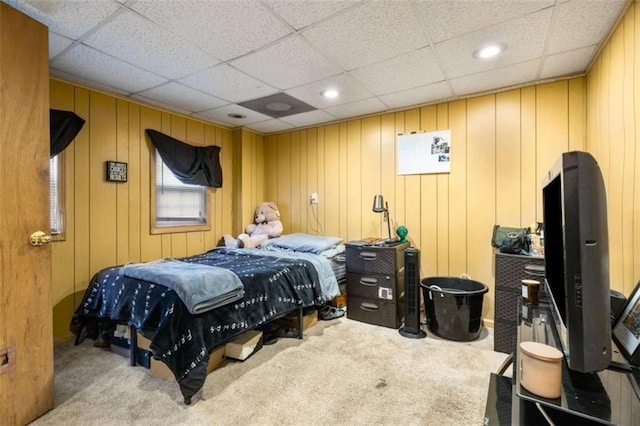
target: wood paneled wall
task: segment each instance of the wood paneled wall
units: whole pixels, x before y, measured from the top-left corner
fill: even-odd
[[[611,282],[611,286],[628,296],[640,277],[640,64],[640,8],[635,1],[629,8],[587,75],[587,149],[598,161],[603,172],[607,193]]]
[[[68,336],[69,321],[92,275],[104,267],[131,262],[146,261],[168,256],[178,257],[199,253],[215,246],[223,233],[236,233],[241,230],[233,227],[234,193],[256,193],[255,197],[260,197],[259,179],[252,174],[264,171],[258,147],[262,144],[262,136],[248,134],[249,157],[240,159],[239,166],[245,181],[254,185],[243,191],[242,182],[234,180],[234,134],[230,130],[196,121],[52,79],[50,83],[50,96],[51,108],[73,111],[87,121],[74,142],[64,151],[65,167],[66,240],[52,243],[53,271],[54,334],[58,339]],[[152,146],[145,134],[146,128],[152,128],[194,145],[220,145],[224,184],[222,189],[209,189],[209,196],[212,222],[210,231],[203,231],[154,235],[150,235],[150,162]],[[128,181],[124,183],[107,182],[105,178],[105,163],[109,159],[128,163]],[[251,220],[251,212],[245,220]],[[242,207],[241,199],[237,206]]]
[[[265,162],[264,137],[244,129],[234,131],[235,146],[234,159],[235,187],[239,189],[234,194],[234,216],[233,228],[236,233],[242,233],[249,224],[253,223],[253,219],[257,205],[265,200]]]
[[[577,149],[584,150],[586,145],[586,91],[584,78],[574,78],[541,85],[306,129],[267,136],[266,195],[279,204],[286,233],[305,232],[339,236],[348,241],[368,236],[386,236],[386,227],[381,215],[371,211],[374,194],[382,194],[389,203],[393,231],[400,224],[407,226],[412,244],[421,250],[421,277],[467,274],[492,288],[484,298],[483,317],[493,319],[494,279],[493,249],[490,245],[492,226],[497,223],[507,226],[527,226],[542,218],[541,179],[562,152]],[[451,173],[404,176],[396,175],[396,134],[406,132],[448,129],[452,131]],[[319,193],[319,205],[309,205],[308,199],[311,192]]]
[[[387,236],[382,216],[371,211],[373,195],[381,193],[389,203],[393,228],[405,224],[412,244],[421,249],[421,277],[468,274],[491,287],[485,298],[483,317],[493,319],[494,279],[493,249],[489,245],[492,225],[526,226],[542,219],[541,178],[563,151],[586,150],[594,155],[603,169],[608,196],[611,287],[629,294],[640,274],[640,172],[636,172],[640,163],[640,108],[635,107],[640,96],[637,71],[640,66],[640,17],[636,18],[637,3],[633,3],[587,76],[476,97],[262,137],[246,130],[232,131],[160,111],[55,80],[51,80],[51,108],[73,110],[88,122],[65,154],[67,239],[53,244],[53,292],[56,335],[65,335],[69,318],[92,274],[101,268],[118,263],[192,254],[214,245],[223,233],[237,234],[250,221],[256,204],[265,199],[279,204],[286,233],[304,232],[339,236],[348,241],[367,236]],[[150,126],[193,144],[217,144],[222,146],[221,158],[225,175],[225,187],[211,192],[212,228],[209,232],[149,235],[149,145],[143,131]],[[452,162],[450,174],[396,176],[395,146],[397,133],[448,129],[452,129]],[[104,178],[104,161],[115,160],[129,162],[129,180],[126,184],[107,183]],[[310,193],[319,193],[319,205],[308,204]]]

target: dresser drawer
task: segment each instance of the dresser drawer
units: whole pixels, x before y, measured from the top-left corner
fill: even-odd
[[[379,299],[391,301],[395,301],[399,296],[396,284],[396,279],[395,275],[372,274],[364,274],[349,272],[347,274],[347,294],[370,299]]]
[[[400,327],[404,316],[403,311],[404,304],[400,301],[399,303],[368,299],[352,296],[347,293],[347,318],[367,323],[396,329]]]
[[[346,248],[347,270],[351,272],[357,272],[371,274],[382,274],[395,275],[397,271],[403,264],[403,250],[399,250],[393,247],[385,248],[361,246],[351,246],[347,244]]]

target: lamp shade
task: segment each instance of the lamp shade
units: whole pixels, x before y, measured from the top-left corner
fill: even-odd
[[[380,213],[385,211],[383,196],[381,195],[375,195],[374,197],[373,206],[372,208],[373,212]]]

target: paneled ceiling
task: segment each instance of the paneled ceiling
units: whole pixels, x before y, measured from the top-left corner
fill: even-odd
[[[118,0],[1,0],[50,27],[50,75],[228,127],[244,127],[265,134],[455,98],[584,73],[624,11],[630,0]],[[492,42],[507,48],[499,56],[486,60],[476,59],[473,52]],[[255,105],[254,100],[276,94],[261,113],[242,105]],[[289,96],[308,106],[286,116]],[[320,94],[331,88],[340,92],[337,98],[327,99]]]

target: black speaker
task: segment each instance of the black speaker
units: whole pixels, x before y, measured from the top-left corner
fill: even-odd
[[[415,248],[407,248],[404,252],[404,289],[405,319],[404,327],[399,330],[400,334],[406,337],[413,338],[422,338],[426,337],[426,333],[421,329],[420,318],[420,261],[419,250]]]

